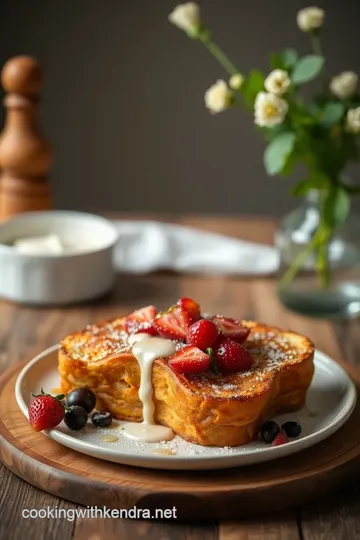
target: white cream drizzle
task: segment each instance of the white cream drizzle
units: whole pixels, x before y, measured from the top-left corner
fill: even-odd
[[[157,442],[165,440],[171,440],[174,436],[173,432],[170,428],[155,423],[154,418],[154,409],[152,379],[152,369],[153,361],[157,358],[171,356],[177,351],[173,341],[158,337],[150,337],[146,332],[130,335],[128,340],[132,347],[132,352],[139,364],[141,374],[139,392],[139,397],[143,405],[143,420],[141,423],[131,422],[124,424],[124,435],[135,440],[147,442]]]

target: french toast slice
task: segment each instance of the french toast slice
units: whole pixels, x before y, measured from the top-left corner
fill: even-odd
[[[299,334],[251,321],[240,321],[251,331],[244,345],[248,348],[255,360],[251,370],[228,374],[217,374],[210,371],[197,375],[176,373],[164,358],[156,359],[153,364],[152,380],[156,422],[169,427],[183,439],[205,446],[236,446],[246,444],[256,437],[261,423],[275,414],[297,410],[305,404],[306,394],[311,383],[314,371],[314,345],[310,340]],[[138,395],[140,380],[140,368],[127,341],[127,334],[124,329],[125,318],[121,317],[114,320],[88,326],[84,330],[67,336],[60,344],[58,369],[60,374],[62,392],[67,393],[76,388],[86,386],[93,390],[97,399],[96,407],[100,410],[109,411],[118,419],[138,422],[142,422],[142,404]]]

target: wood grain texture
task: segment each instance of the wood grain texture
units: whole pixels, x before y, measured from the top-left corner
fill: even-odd
[[[180,276],[169,273],[142,276],[120,276],[113,292],[105,298],[95,303],[70,307],[63,309],[32,309],[0,302],[0,371],[22,360],[55,343],[67,333],[94,321],[112,317],[135,308],[142,304],[153,302],[161,307],[165,306],[180,294],[194,295],[208,310],[221,311],[234,315],[268,321],[308,334],[320,348],[340,361],[346,361],[354,376],[358,376],[360,322],[333,325],[323,321],[315,321],[299,317],[284,310],[277,300],[272,278],[254,280],[250,278],[204,277],[193,275]],[[297,513],[271,515],[269,518],[222,523],[219,527],[209,524],[194,525],[175,523],[139,522],[135,520],[99,520],[79,518],[73,523],[61,519],[49,524],[40,520],[30,523],[20,518],[21,509],[35,502],[42,508],[50,501],[50,505],[64,505],[73,508],[72,504],[51,496],[20,480],[0,464],[1,502],[0,538],[46,538],[67,540],[73,537],[78,539],[107,540],[114,538],[144,538],[153,539],[181,538],[196,540],[221,538],[225,540],[274,538],[283,540],[333,538],[355,538],[349,535],[349,523],[352,530],[358,531],[360,501],[357,493],[346,490],[342,493],[340,502],[330,503],[328,498],[320,505],[303,506],[300,522]],[[275,225],[264,220],[193,216],[180,219],[182,223],[250,240],[271,243]],[[170,216],[135,216],[136,218],[180,221]],[[135,217],[126,214],[125,219]]]
[[[73,539],[78,540],[143,540],[147,539],[166,540],[218,540],[218,528],[216,524],[202,523],[195,524],[177,523],[164,521],[162,522],[156,522],[133,520],[119,520],[109,519],[101,520],[98,525],[95,534],[93,524],[90,520],[80,520],[76,522]]]
[[[312,507],[308,506],[303,509],[301,515],[301,520],[303,536],[303,540],[351,540],[360,538],[360,521],[359,517],[360,499],[360,491],[358,485],[351,484],[345,487],[337,493],[336,493],[331,501],[327,500]]]
[[[28,484],[19,478],[15,476],[5,467],[1,467],[0,472],[0,483],[1,487],[0,494],[1,520],[0,518],[0,539],[24,540],[24,534],[26,530],[26,540],[38,540],[41,538],[71,538],[74,527],[74,521],[70,521],[65,519],[40,519],[23,518],[22,514],[24,510],[36,509],[57,508],[62,510],[75,509],[75,505],[65,500],[61,500],[38,489],[33,488]]]
[[[256,521],[246,520],[240,523],[238,522],[224,522],[220,524],[219,531],[219,540],[258,540],[264,538],[268,540],[299,540],[300,538],[298,526],[292,515],[288,515],[284,514],[280,519],[275,519],[271,517],[262,521]]]

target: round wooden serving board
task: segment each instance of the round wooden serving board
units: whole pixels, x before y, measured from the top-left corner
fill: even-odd
[[[177,518],[188,519],[223,519],[267,513],[301,504],[326,495],[360,468],[360,400],[346,424],[336,433],[325,441],[292,456],[253,466],[213,471],[191,472],[150,470],[120,465],[95,459],[68,449],[51,440],[43,434],[34,432],[16,404],[14,391],[15,381],[24,364],[13,366],[0,377],[0,459],[15,474],[37,487],[56,496],[84,505],[121,509],[136,507],[149,509],[177,507]]]

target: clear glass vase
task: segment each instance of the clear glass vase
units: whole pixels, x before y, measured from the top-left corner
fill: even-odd
[[[330,272],[330,282],[325,286],[320,280],[316,268],[316,252],[303,256],[317,229],[320,217],[318,192],[314,191],[309,193],[300,206],[283,219],[275,235],[275,243],[280,255],[280,265],[278,285],[278,294],[281,301],[286,308],[307,316],[332,319],[337,318],[352,318],[360,315],[360,220],[353,212],[349,216],[346,224],[336,230],[328,245],[328,261]],[[301,266],[295,274],[289,269],[294,268],[294,260],[299,261],[300,252]]]

